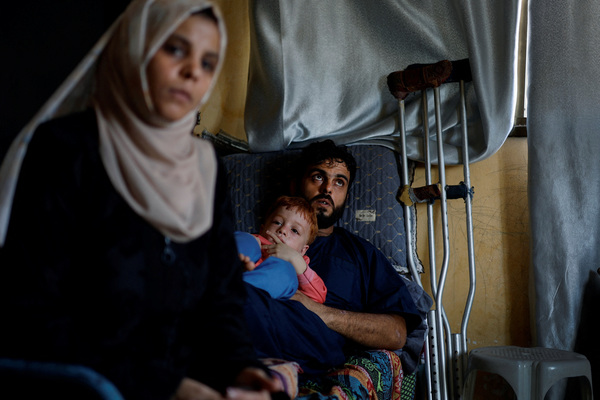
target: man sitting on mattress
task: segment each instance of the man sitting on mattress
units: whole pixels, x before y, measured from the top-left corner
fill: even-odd
[[[413,369],[424,342],[424,313],[431,305],[431,300],[422,290],[400,276],[381,252],[372,244],[342,228],[333,226],[342,216],[350,186],[355,178],[356,162],[344,146],[337,146],[330,140],[313,143],[304,149],[297,163],[296,179],[291,183],[291,194],[306,198],[317,214],[319,229],[318,236],[306,253],[311,261],[311,267],[321,276],[328,288],[328,294],[324,304],[317,303],[298,292],[289,301],[274,300],[248,285],[249,297],[246,308],[246,314],[255,346],[260,356],[281,358],[298,362],[306,373],[317,373],[343,363],[347,355],[363,349],[409,350]]]

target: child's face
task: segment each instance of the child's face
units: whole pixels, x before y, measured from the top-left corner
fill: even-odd
[[[310,224],[306,221],[302,215],[297,213],[295,209],[288,209],[284,207],[280,207],[268,216],[261,228],[260,234],[269,240],[269,235],[265,232],[267,231],[276,236],[284,243],[304,255],[309,246],[307,244],[310,232]]]

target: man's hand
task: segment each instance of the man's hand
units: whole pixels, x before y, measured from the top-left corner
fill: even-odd
[[[329,328],[350,339],[369,348],[374,349],[398,350],[405,345],[407,333],[405,320],[402,316],[394,314],[374,314],[348,311],[338,309],[320,304],[312,300],[307,296],[297,291],[291,298],[302,303],[306,308],[318,315]]]

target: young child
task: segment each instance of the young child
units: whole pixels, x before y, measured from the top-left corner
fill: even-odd
[[[273,298],[282,299],[290,298],[298,290],[320,304],[325,301],[327,290],[322,280],[308,265],[310,260],[305,254],[309,246],[315,239],[318,229],[316,217],[313,209],[305,199],[298,197],[280,196],[270,208],[258,234],[251,234],[239,231],[235,232],[236,241],[240,255],[240,259],[244,262],[246,270],[243,275],[243,279],[254,286],[267,291]]]

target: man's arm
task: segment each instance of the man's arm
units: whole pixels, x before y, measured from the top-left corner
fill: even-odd
[[[299,301],[307,308],[312,311],[320,317],[329,328],[350,339],[362,345],[372,349],[377,349],[396,350],[401,348],[405,345],[407,335],[406,322],[402,316],[394,314],[374,314],[342,310],[326,306],[315,302],[303,294],[298,292],[291,299]]]

